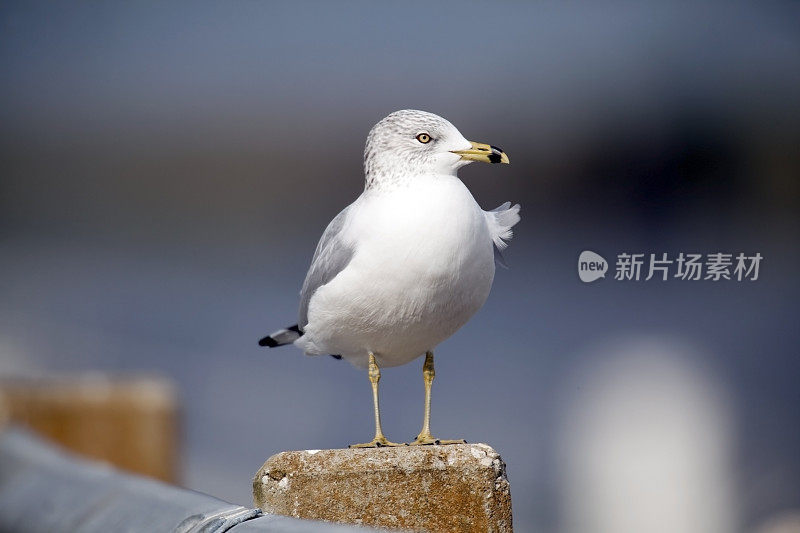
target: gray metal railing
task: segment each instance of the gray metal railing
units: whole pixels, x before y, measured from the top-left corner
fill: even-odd
[[[0,531],[51,532],[145,532],[218,533],[229,531],[236,533],[274,532],[279,533],[346,533],[372,531],[359,527],[303,520],[273,515],[262,515],[260,511],[232,504],[201,493],[175,487],[153,480],[123,473],[108,466],[73,457],[23,430],[11,428],[0,433]]]

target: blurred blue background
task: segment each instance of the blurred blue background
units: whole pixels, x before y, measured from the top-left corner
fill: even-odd
[[[507,200],[522,203],[522,217],[487,304],[469,324],[438,348],[432,424],[435,435],[492,444],[508,463],[517,531],[775,531],[785,523],[800,524],[800,381],[797,266],[800,195],[800,7],[795,3],[459,3],[378,5],[372,3],[144,2],[64,3],[4,2],[0,9],[0,349],[0,373],[13,376],[90,370],[162,372],[179,383],[184,411],[183,478],[186,486],[250,505],[251,477],[267,456],[284,449],[339,447],[366,440],[373,433],[367,376],[341,361],[303,357],[294,347],[269,351],[256,347],[258,337],[295,321],[300,285],[317,240],[328,221],[363,189],[361,155],[368,129],[397,108],[421,108],[449,118],[467,138],[503,146],[513,162],[509,167],[469,166],[460,175],[486,210]],[[758,282],[578,280],[577,255],[588,248],[613,261],[617,253],[760,252],[764,258]],[[414,438],[422,418],[421,361],[385,372],[381,382],[384,429],[393,441]]]

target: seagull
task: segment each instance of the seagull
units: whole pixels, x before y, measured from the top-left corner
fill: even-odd
[[[424,355],[423,374],[425,392],[423,428],[411,445],[464,443],[464,440],[443,440],[433,437],[430,430],[431,387],[435,376],[433,349],[452,335],[480,309],[488,297],[494,276],[496,255],[499,263],[519,217],[520,206],[507,202],[492,211],[484,211],[457,175],[458,169],[474,161],[509,164],[508,156],[498,147],[469,141],[447,120],[432,113],[415,110],[399,110],[380,120],[369,132],[364,153],[365,191],[329,223],[318,244],[300,293],[298,323],[260,339],[259,345],[272,348],[293,343],[308,355],[331,355],[367,370],[373,393],[375,435],[372,441],[350,447],[373,447],[407,445],[389,441],[382,432],[378,394],[380,368],[403,365]]]

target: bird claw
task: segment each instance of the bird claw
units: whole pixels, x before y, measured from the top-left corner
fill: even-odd
[[[389,441],[384,437],[376,437],[371,441],[367,443],[356,444],[352,444],[347,447],[350,448],[371,448],[390,447],[405,446],[405,443],[396,443]]]
[[[468,443],[462,439],[448,440],[444,440],[436,438],[430,435],[420,435],[412,442],[408,443],[409,446],[436,445],[464,444]]]

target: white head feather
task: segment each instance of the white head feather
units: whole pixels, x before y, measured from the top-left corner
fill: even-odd
[[[455,175],[458,169],[470,162],[453,153],[454,150],[464,150],[470,148],[471,144],[449,121],[435,114],[416,110],[400,110],[389,115],[376,124],[371,130],[367,139],[364,155],[364,163],[367,189],[376,186],[403,182],[420,176],[442,174]]]

